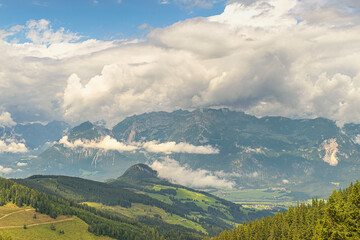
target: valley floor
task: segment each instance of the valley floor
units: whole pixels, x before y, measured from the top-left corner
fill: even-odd
[[[308,199],[301,196],[297,196],[290,191],[281,188],[275,189],[267,188],[269,189],[263,188],[265,189],[250,189],[234,190],[224,189],[208,190],[208,192],[215,195],[219,197],[242,205],[243,207],[256,209],[259,210],[265,209],[270,210],[287,209],[291,205],[296,205],[298,201],[307,203],[312,199]]]

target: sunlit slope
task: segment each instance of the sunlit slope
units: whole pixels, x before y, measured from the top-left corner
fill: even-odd
[[[35,209],[31,207],[18,207],[11,203],[10,203],[0,207],[0,234],[10,237],[14,240],[22,240],[26,239],[29,240],[68,239],[100,240],[113,239],[107,237],[94,235],[88,231],[88,225],[83,221],[76,217],[70,216],[59,216],[55,219],[54,219],[47,215],[41,214],[35,211]]]

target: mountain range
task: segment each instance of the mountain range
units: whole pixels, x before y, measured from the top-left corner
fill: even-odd
[[[129,117],[120,122],[111,129],[88,122],[83,123],[66,132],[67,125],[59,122],[53,135],[47,135],[42,138],[33,138],[30,130],[25,131],[22,127],[22,135],[30,149],[49,141],[57,141],[33,158],[13,161],[8,167],[15,170],[6,176],[21,177],[37,174],[63,174],[102,181],[116,178],[132,165],[139,163],[146,163],[159,172],[159,176],[176,183],[202,189],[219,188],[241,189],[246,188],[280,188],[312,195],[327,196],[334,187],[346,186],[357,176],[360,166],[359,124],[346,124],[340,127],[333,121],[325,118],[307,119],[292,119],[281,117],[258,117],[226,109],[200,109],[192,111],[158,112],[146,113]]]

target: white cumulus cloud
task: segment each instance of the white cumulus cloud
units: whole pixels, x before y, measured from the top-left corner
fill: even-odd
[[[0,165],[0,173],[7,174],[12,172],[14,170],[11,168],[4,167]]]
[[[19,162],[18,161],[17,166],[22,167],[23,166],[27,166],[28,164],[24,162]]]
[[[137,149],[138,148],[137,146],[129,145],[124,144],[119,142],[115,139],[110,137],[111,136],[105,136],[104,138],[88,141],[90,140],[84,140],[78,139],[73,142],[69,142],[68,140],[68,136],[64,136],[63,138],[59,140],[59,143],[64,145],[66,147],[71,148],[75,148],[79,147],[83,148],[98,149],[106,151],[116,151],[120,152],[129,151],[133,151]]]
[[[222,178],[207,170],[201,169],[192,170],[188,165],[181,166],[178,161],[168,158],[167,158],[162,161],[155,161],[152,165],[151,163],[151,167],[158,172],[159,177],[167,179],[174,183],[186,186],[198,188],[213,187],[218,187],[231,188],[235,186],[235,183]]]
[[[12,139],[9,139],[5,140],[0,140],[0,153],[4,153],[2,152],[9,153],[23,153],[28,151],[28,150],[24,143],[20,143],[14,142],[16,141]]]
[[[359,122],[360,116],[360,25],[359,4],[353,0],[298,1],[294,0],[238,0],[229,2],[221,14],[204,18],[194,18],[179,22],[165,28],[151,29],[145,40],[102,41],[91,39],[79,39],[79,35],[64,29],[54,29],[47,20],[30,21],[24,25],[0,31],[0,63],[2,67],[0,73],[0,103],[13,114],[25,112],[39,115],[44,120],[63,118],[76,123],[87,120],[96,121],[104,118],[109,125],[115,124],[129,115],[153,111],[170,111],[178,109],[192,109],[202,107],[226,107],[260,116],[269,115],[280,115],[290,117],[324,117],[341,122]],[[18,31],[26,34],[28,43],[14,43]],[[182,1],[191,4],[212,1]]]
[[[12,118],[10,113],[8,112],[2,112],[0,115],[0,127],[11,127],[16,125],[16,121],[15,123]]]

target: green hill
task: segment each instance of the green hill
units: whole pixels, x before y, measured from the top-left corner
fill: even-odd
[[[200,224],[211,236],[221,229],[228,229],[244,221],[264,216],[272,215],[275,210],[271,211],[265,210],[259,211],[252,209],[245,209],[240,205],[220,198],[208,193],[183,186],[171,183],[166,180],[156,177],[155,171],[143,164],[137,164],[128,169],[122,176],[107,183],[118,187],[130,189],[135,192],[140,192],[170,205],[184,213],[186,218]]]
[[[224,231],[218,236],[211,239],[216,240],[226,240],[239,239],[246,240],[255,239],[259,240],[286,239],[298,239],[311,240],[309,239],[325,240],[360,239],[360,182],[357,180],[355,184],[351,184],[348,188],[341,190],[334,190],[332,194],[327,201],[315,199],[313,199],[311,204],[301,203],[294,207],[290,207],[287,212],[278,213],[272,217],[263,218],[260,220],[251,221],[235,228],[231,231]]]
[[[127,170],[125,172],[122,176],[122,177],[132,179],[139,179],[156,178],[157,176],[157,172],[149,167],[148,165],[142,164],[137,164],[132,166]]]
[[[160,232],[175,231],[215,235],[225,229],[230,229],[234,226],[245,221],[272,214],[272,211],[259,211],[242,208],[242,206],[222,199],[205,192],[199,191],[179,185],[172,184],[165,180],[157,177],[157,172],[146,165],[142,164],[138,164],[129,168],[121,178],[104,183],[74,177],[60,176],[35,176],[25,179],[16,179],[17,182],[43,192],[49,194],[86,204],[106,212],[115,213],[122,217],[126,216],[148,226],[156,227]]]
[[[5,205],[11,202],[19,207],[30,206],[37,212],[47,215],[54,219],[61,216],[70,217],[76,217],[80,219],[88,225],[88,231],[98,236],[106,236],[117,239],[199,239],[200,235],[190,231],[182,231],[185,229],[166,228],[161,232],[154,227],[140,223],[140,222],[122,215],[101,210],[94,208],[68,200],[54,196],[49,195],[19,184],[13,181],[0,178],[0,205]]]

